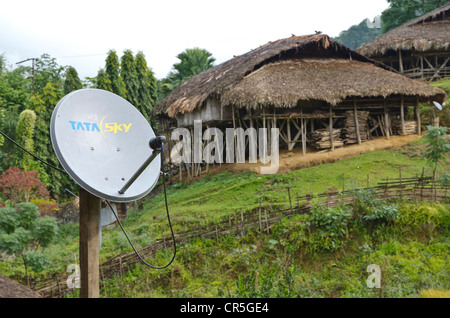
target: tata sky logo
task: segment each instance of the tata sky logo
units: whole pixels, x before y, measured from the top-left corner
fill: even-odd
[[[87,121],[67,121],[70,125],[72,130],[81,131],[92,132],[96,132],[101,133],[105,138],[107,133],[111,133],[115,134],[120,133],[127,133],[130,129],[133,123],[124,124],[120,124],[116,122],[105,122],[106,115],[101,120],[99,124],[95,122]]]

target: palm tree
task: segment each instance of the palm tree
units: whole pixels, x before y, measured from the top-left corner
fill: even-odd
[[[163,98],[169,94],[175,88],[191,77],[201,73],[206,70],[214,66],[215,59],[210,52],[204,49],[196,48],[191,49],[187,49],[176,56],[181,61],[173,65],[173,69],[166,78],[161,81],[160,85],[161,95],[160,97]]]

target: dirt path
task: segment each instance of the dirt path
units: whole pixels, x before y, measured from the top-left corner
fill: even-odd
[[[407,135],[405,136],[391,136],[389,140],[383,137],[376,137],[361,144],[348,145],[344,147],[337,148],[333,151],[327,150],[317,151],[309,147],[305,156],[302,155],[302,150],[298,146],[289,152],[285,149],[280,149],[278,174],[322,164],[335,162],[345,158],[356,156],[371,151],[389,149],[397,149],[402,146],[421,137],[418,135]],[[262,165],[259,161],[255,164],[246,163],[236,164],[226,164],[211,166],[208,167],[209,173],[214,174],[228,171],[239,172],[250,171],[260,173],[260,168]]]

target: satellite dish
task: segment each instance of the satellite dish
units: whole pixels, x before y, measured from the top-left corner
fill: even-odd
[[[159,160],[153,160],[158,154],[149,147],[149,141],[156,138],[150,125],[140,112],[131,104],[120,96],[104,90],[96,89],[81,89],[68,94],[59,101],[53,112],[50,125],[51,141],[58,159],[65,170],[83,189],[102,199],[118,202],[130,202],[141,198],[148,194],[154,187],[160,175],[161,164]]]
[[[433,101],[433,103],[437,109],[442,110],[442,105],[435,101]]]

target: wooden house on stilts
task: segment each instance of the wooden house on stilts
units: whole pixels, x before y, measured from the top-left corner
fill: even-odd
[[[450,76],[450,4],[447,4],[426,14],[389,31],[382,35],[356,49],[356,51],[368,57],[382,62],[394,68],[402,74],[411,78],[427,81],[431,81]]]
[[[154,107],[152,114],[158,118],[160,132],[170,132],[171,127],[192,127],[195,120],[201,120],[204,127],[231,128],[279,128],[280,146],[290,150],[300,146],[304,155],[308,149],[332,149],[347,144],[360,143],[375,136],[389,138],[393,134],[420,134],[421,128],[418,103],[436,101],[442,104],[447,97],[444,91],[419,81],[405,77],[390,67],[364,56],[334,41],[323,33],[304,36],[296,36],[271,42],[240,56],[234,58],[191,78],[178,87]]]

